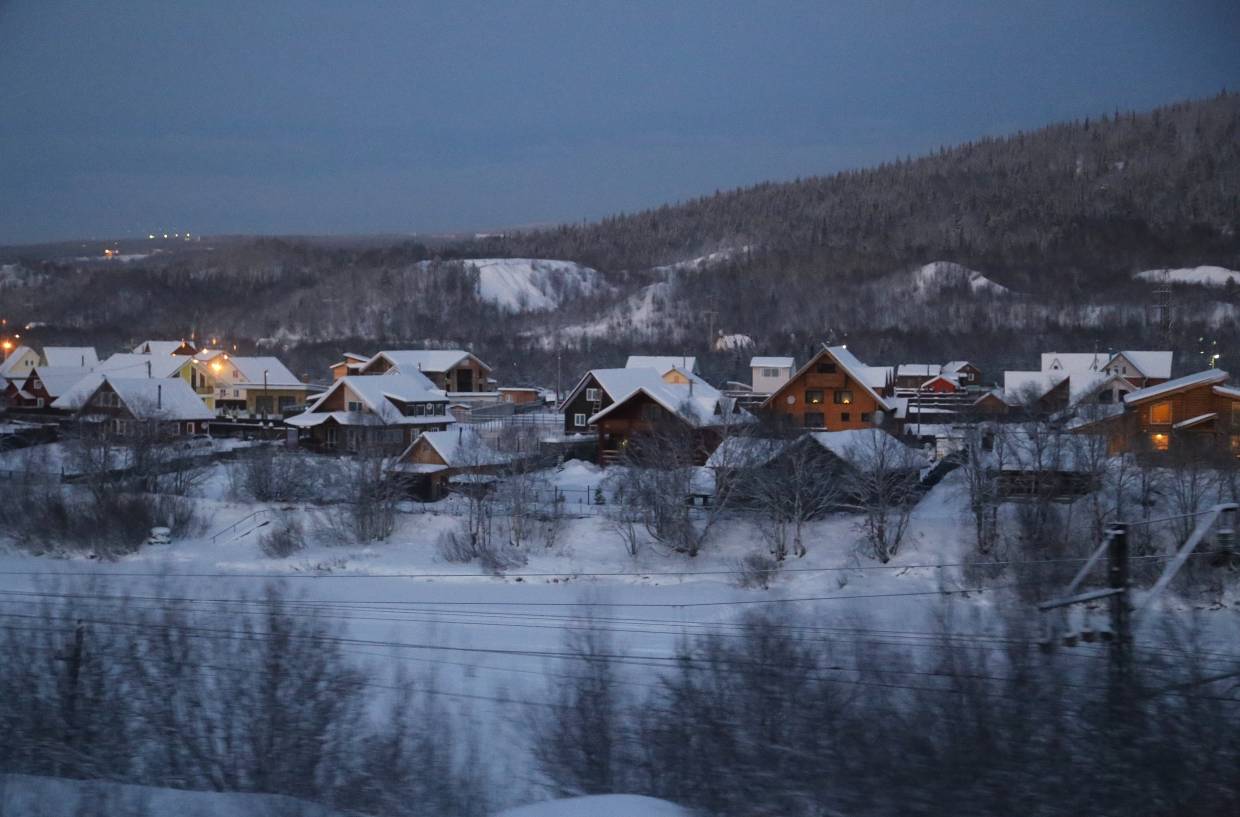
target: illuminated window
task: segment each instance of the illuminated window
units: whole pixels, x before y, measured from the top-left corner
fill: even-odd
[[[806,390],[805,395],[805,403],[812,405],[818,405],[823,403],[825,399],[823,390]]]
[[[1172,405],[1170,401],[1162,401],[1151,405],[1149,412],[1149,422],[1154,425],[1170,425],[1172,422]]]
[[[851,390],[837,390],[834,392],[833,399],[835,404],[844,405],[852,404],[853,400],[853,395]]]
[[[1169,435],[1162,433],[1156,433],[1151,435],[1151,441],[1154,449],[1158,451],[1167,451],[1169,447]]]

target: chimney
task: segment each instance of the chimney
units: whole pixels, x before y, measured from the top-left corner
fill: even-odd
[[[157,410],[162,410],[162,383],[157,385]]]

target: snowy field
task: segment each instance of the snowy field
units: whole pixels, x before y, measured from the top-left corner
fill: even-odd
[[[235,609],[248,609],[269,582],[282,583],[297,606],[340,628],[346,652],[366,668],[379,696],[403,669],[434,678],[434,694],[465,715],[488,723],[489,743],[520,745],[526,736],[507,714],[515,704],[547,706],[564,671],[566,635],[602,626],[615,652],[623,655],[633,674],[628,683],[650,687],[650,672],[669,666],[684,637],[714,632],[736,633],[741,616],[750,611],[780,611],[828,640],[844,645],[929,645],[941,621],[977,640],[999,635],[1004,610],[1027,610],[1003,581],[980,586],[964,570],[972,545],[964,486],[957,471],[930,490],[917,504],[904,545],[890,564],[880,564],[858,551],[857,518],[840,514],[810,524],[807,556],[790,560],[766,590],[738,586],[742,557],[765,549],[756,518],[742,513],[725,517],[701,555],[693,560],[649,546],[632,558],[597,506],[570,500],[565,526],[552,547],[531,547],[526,564],[498,576],[443,558],[436,543],[462,520],[453,499],[432,504],[402,503],[395,531],[385,542],[319,542],[284,560],[265,556],[259,546],[264,518],[295,518],[312,531],[324,509],[311,505],[265,504],[232,500],[226,465],[216,465],[194,498],[207,523],[201,533],[110,562],[29,555],[14,547],[0,555],[0,599],[10,612],[88,580],[99,593],[190,599],[197,614],[206,619],[229,617]],[[518,752],[487,755],[496,778],[515,781],[507,792],[512,807],[545,797]],[[1186,615],[1205,612],[1214,648],[1229,650],[1238,632],[1235,598],[1207,606],[1174,601],[1167,608]],[[604,476],[597,466],[572,460],[545,476],[570,497],[593,497]],[[78,611],[85,621],[107,620],[107,600],[83,601]],[[512,811],[511,817],[614,813],[570,807],[561,811]],[[1062,588],[1038,589],[1047,598]]]

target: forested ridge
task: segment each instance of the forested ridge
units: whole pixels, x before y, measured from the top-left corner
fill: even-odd
[[[395,241],[386,246],[263,238],[155,255],[120,266],[33,257],[9,250],[1,260],[17,264],[0,277],[0,303],[6,316],[38,324],[35,342],[93,341],[103,346],[149,336],[222,336],[246,349],[261,339],[293,360],[297,370],[315,371],[342,350],[401,345],[464,344],[497,364],[506,380],[550,383],[557,353],[569,373],[590,365],[617,365],[630,350],[699,353],[715,378],[738,376],[749,352],[804,354],[822,339],[848,340],[871,362],[971,357],[991,369],[1020,366],[1041,349],[1156,346],[1168,343],[1162,328],[1150,317],[1154,286],[1131,278],[1139,270],[1211,264],[1240,270],[1240,94],[1224,93],[1143,113],[1121,112],[978,141],[865,169],[734,190],[590,223],[427,244]],[[522,257],[574,260],[598,270],[608,293],[569,299],[553,312],[503,310],[478,298],[476,272],[453,258]],[[1181,367],[1191,366],[1203,343],[1238,349],[1235,288],[1177,287],[1171,338]],[[951,276],[927,290],[910,287],[910,272],[937,260],[961,264],[1007,289],[979,291]],[[748,336],[754,345],[716,353],[713,338],[721,333]],[[683,264],[714,253],[709,263]]]

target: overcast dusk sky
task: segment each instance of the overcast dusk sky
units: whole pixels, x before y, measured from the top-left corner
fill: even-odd
[[[959,2],[614,2],[331,2],[124,0],[73,3],[54,0],[0,0],[0,243],[21,243],[66,238],[135,236],[163,230],[202,233],[360,233],[465,230],[593,218],[741,185],[858,167],[979,137],[1120,109],[1139,109],[1240,87],[1240,2]]]

